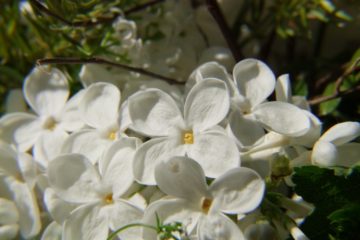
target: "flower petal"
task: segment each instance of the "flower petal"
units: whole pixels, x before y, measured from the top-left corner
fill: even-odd
[[[230,107],[230,99],[228,91],[226,85],[223,81],[213,78],[209,78],[196,84],[190,91],[186,99],[184,110],[184,114],[187,127],[191,127],[198,131],[202,131],[209,128],[214,126],[224,119],[228,112]]]
[[[0,175],[11,176],[16,176],[20,171],[20,170],[17,163],[17,154],[13,148],[10,145],[3,143],[0,142],[0,150],[1,154],[0,161]]]
[[[103,211],[106,211],[106,215],[108,216],[109,222],[109,226],[112,231],[116,231],[116,230],[129,224],[140,223],[143,217],[143,211],[124,200],[119,199],[115,200],[113,204],[104,207]],[[141,228],[128,228],[116,235],[121,239],[140,239],[142,233]]]
[[[33,154],[35,161],[40,164],[39,165],[45,169],[46,169],[47,166],[49,161],[50,161],[56,157],[61,153],[61,148],[63,144],[68,137],[67,133],[60,130],[58,131],[54,130],[56,131],[49,131],[45,132],[39,137],[34,146],[33,150]]]
[[[284,74],[279,77],[278,78],[276,84],[276,90],[275,88],[276,94],[276,100],[278,101],[291,103],[292,99],[291,85],[290,84],[289,74]]]
[[[61,240],[62,238],[62,225],[58,224],[57,222],[53,221],[47,226],[42,235],[40,240]]]
[[[168,135],[171,130],[175,127],[183,126],[183,118],[181,113],[175,102],[169,95],[162,91],[157,89],[148,89],[148,90],[137,93],[128,98],[128,102],[129,112],[132,123],[133,123],[132,128],[137,131],[149,136],[164,136]]]
[[[56,194],[55,190],[51,188],[47,188],[44,193],[43,196],[46,207],[51,216],[57,223],[62,224],[69,216],[72,210],[73,210],[79,205],[67,202],[62,199]]]
[[[356,122],[344,122],[335,125],[329,129],[321,136],[320,140],[325,141],[331,142],[336,145],[341,145],[343,144],[351,141],[359,136],[360,136],[360,123]]]
[[[99,129],[113,124],[117,121],[118,117],[120,101],[120,93],[119,89],[115,86],[108,83],[101,82],[92,84],[86,89],[84,94],[80,103],[79,109],[83,115],[83,119],[85,123],[92,127]]]
[[[105,150],[111,143],[111,141],[102,137],[99,131],[94,130],[90,129],[91,130],[81,130],[70,135],[63,144],[61,151],[63,153],[79,153],[85,156],[94,164],[98,162]]]
[[[305,114],[303,110],[295,106],[288,103],[280,102],[267,102],[259,105],[254,109],[253,113],[256,119],[263,124],[265,128],[276,132],[282,134],[295,137],[300,136],[306,133],[310,127],[310,122],[309,117]]]
[[[0,198],[0,225],[5,225],[10,224],[17,223],[19,219],[19,213],[14,202],[4,198]]]
[[[239,110],[234,110],[236,111],[233,111],[229,118],[229,129],[231,133],[234,137],[238,145],[242,150],[242,148],[246,148],[252,146],[260,139],[265,135],[265,131],[261,125],[254,119],[253,119],[252,115],[242,115]]]
[[[7,94],[5,109],[6,107],[6,113],[21,112],[26,112],[27,110],[26,104],[25,101],[22,90],[20,89],[14,89],[9,91],[8,96]]]
[[[78,154],[68,154],[59,156],[49,163],[47,171],[50,185],[56,192],[60,197],[66,201],[74,203],[84,203],[93,201],[98,199],[98,196],[95,190],[97,188],[100,181],[100,177],[96,169],[86,157],[82,155]]]
[[[163,137],[159,138],[155,138],[148,141],[139,147],[134,157],[133,168],[135,180],[142,184],[151,185],[156,185],[155,176],[155,168],[157,164],[164,160],[166,160],[173,156],[181,156],[185,155],[185,148],[180,145],[176,144],[174,140],[167,137]]]
[[[187,146],[187,155],[191,158],[198,162],[202,167],[207,177],[215,178],[232,168],[240,166],[240,157],[239,152],[236,145],[233,140],[228,137],[223,131],[214,130],[210,130],[199,134],[194,135],[194,143]]]
[[[81,113],[79,109],[79,105],[85,92],[85,90],[81,90],[78,92],[73,96],[72,96],[66,104],[60,116],[60,120],[59,124],[63,130],[70,132],[73,132],[82,128],[85,124],[82,118]]]
[[[39,233],[41,228],[40,211],[34,194],[29,188],[27,184],[18,181],[12,178],[7,178],[6,182],[9,188],[12,193],[15,204],[19,212],[19,222],[21,235],[25,238],[29,238],[33,237]]]
[[[348,143],[337,147],[338,155],[337,154],[338,159],[338,163],[337,165],[348,167],[351,167],[360,162],[360,143],[354,143],[356,142],[352,143]]]
[[[206,182],[204,173],[200,165],[192,159],[185,157],[173,157],[168,160],[160,163],[156,166],[155,171],[155,178],[159,188],[165,193],[169,195],[175,196],[181,198],[186,199],[190,202],[195,202],[200,201],[200,199],[208,194]]]
[[[233,214],[237,214],[246,213],[251,211],[258,207],[262,200],[264,195],[265,187],[264,181],[261,178],[255,171],[248,168],[240,167],[242,168],[236,168],[229,171],[223,175],[218,178],[211,184],[210,189],[214,197],[214,202],[216,201],[221,210],[226,213]]]
[[[266,99],[273,91],[275,87],[275,77],[273,73],[269,67],[264,63],[258,60],[254,59],[247,59],[241,61],[236,64],[233,70],[233,75],[239,90],[240,94],[246,97],[249,101],[251,106],[254,107],[259,104],[266,100]]]
[[[119,197],[126,191],[127,191],[132,184],[134,180],[133,172],[132,168],[134,155],[140,141],[135,138],[123,138],[113,143],[106,151],[104,155],[99,162],[100,170],[104,181],[112,185],[114,197]]]
[[[15,144],[20,151],[24,152],[30,149],[33,145],[42,131],[41,124],[40,120],[34,115],[25,113],[11,113],[3,116],[0,120],[0,138],[4,141],[10,144]]]
[[[146,209],[144,214],[143,223],[154,226],[156,226],[157,222],[157,216],[163,225],[178,222],[182,223],[182,226],[188,234],[192,232],[197,224],[198,220],[202,213],[195,209],[186,201],[182,199],[172,199],[170,200],[160,200],[153,203],[149,205]],[[144,239],[149,240],[157,240],[157,232],[153,229],[143,228],[143,235]]]
[[[93,240],[106,239],[108,235],[108,229],[109,231],[108,223],[105,217],[101,215],[101,206],[97,205],[97,203],[84,205],[80,207],[73,211],[69,218],[65,222],[63,228],[63,234],[62,239],[87,240]]]
[[[56,114],[60,112],[64,106],[70,94],[69,89],[68,82],[64,74],[60,70],[53,68],[49,71],[46,69],[39,67],[35,67],[25,80],[24,85],[24,95],[27,102],[36,113],[41,116],[47,116]]]
[[[220,213],[214,213],[216,214],[203,215],[200,219],[198,225],[198,239],[201,240],[215,239],[238,240],[246,240],[242,232],[238,226],[234,222],[224,215]]]
[[[338,165],[337,164],[338,152],[336,146],[330,142],[324,141],[318,140],[320,141],[317,141],[313,148],[312,154],[311,155],[311,159],[312,163],[318,165],[326,167],[330,167]]]

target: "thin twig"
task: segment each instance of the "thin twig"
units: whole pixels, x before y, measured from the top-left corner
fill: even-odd
[[[40,2],[37,0],[29,0],[31,4],[32,4],[42,12],[43,12],[48,15],[55,18],[60,21],[67,25],[73,25],[73,23],[60,16],[55,13],[51,11]]]
[[[240,61],[243,57],[237,45],[236,40],[231,30],[227,24],[226,21],[216,0],[206,0],[207,7],[210,13],[218,25],[223,35],[236,62]]]
[[[115,13],[110,17],[106,17],[102,16],[95,18],[97,19],[92,19],[81,21],[70,21],[55,13],[51,11],[40,2],[37,0],[30,0],[31,3],[37,8],[44,13],[50,16],[55,18],[65,24],[72,27],[88,27],[98,25],[98,24],[109,23],[113,22],[115,19],[121,15],[121,13]],[[151,6],[162,2],[166,0],[153,0],[148,2],[134,7],[124,11],[124,15],[128,15],[145,9]]]
[[[115,67],[124,69],[129,71],[138,73],[166,81],[170,84],[182,84],[179,82],[175,79],[161,75],[156,73],[150,72],[141,68],[134,67],[118,63],[112,62],[108,60],[96,57],[88,58],[67,58],[57,57],[55,58],[46,58],[37,60],[37,64],[39,65],[58,64],[94,64],[107,65]]]
[[[335,89],[334,93],[328,96],[323,96],[317,97],[311,100],[309,100],[309,104],[313,106],[313,105],[317,105],[324,102],[335,99],[341,97],[349,95],[358,91],[360,91],[360,84],[359,84],[352,88],[342,91],[341,92],[341,87],[347,76],[351,75],[355,72],[360,70],[360,68],[357,66],[360,61],[360,58],[354,62],[351,67],[347,68],[343,74],[336,80],[335,85]]]

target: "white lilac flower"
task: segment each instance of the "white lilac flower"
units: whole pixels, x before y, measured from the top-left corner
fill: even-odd
[[[312,151],[307,151],[303,153],[297,158],[290,163],[295,166],[310,164],[318,165],[326,167],[341,166],[350,167],[354,165],[359,162],[360,152],[360,143],[352,142],[351,141],[360,136],[360,124],[357,122],[344,122],[335,125],[326,131],[318,140],[314,145]]]
[[[235,97],[235,104],[237,108],[233,111],[229,119],[229,124],[231,131],[237,139],[237,143],[241,147],[251,146],[257,142],[265,133],[264,129],[288,136],[295,137],[300,136],[306,133],[311,125],[308,116],[302,110],[295,106],[285,102],[273,101],[267,102],[266,100],[275,89],[275,77],[271,70],[263,62],[253,59],[246,59],[236,64],[233,70],[233,77],[238,91]]]
[[[1,198],[0,199],[0,239],[15,239],[18,233],[19,227],[18,222],[19,224],[19,213],[17,208],[15,204],[11,201],[7,199]]]
[[[228,170],[240,165],[239,153],[234,143],[217,124],[224,119],[229,109],[229,97],[227,87],[222,81],[214,79],[208,79],[208,80],[200,82],[193,87],[187,96],[184,106],[184,112],[180,111],[174,99],[164,92],[157,89],[149,89],[135,94],[129,98],[129,112],[132,124],[131,128],[136,131],[152,138],[141,146],[136,153],[134,161],[134,174],[137,181],[144,184],[155,185],[154,170],[156,165],[160,162],[176,155],[182,156],[186,155],[197,160],[204,169],[207,177],[216,177]]]
[[[64,143],[61,150],[62,153],[79,153],[84,155],[93,163],[97,163],[105,149],[117,139],[126,134],[123,133],[129,124],[124,118],[124,107],[120,108],[121,95],[119,89],[110,83],[99,82],[91,84],[85,91],[79,104],[79,110],[83,120],[89,127],[75,132],[69,136],[67,140]]]
[[[64,74],[56,68],[52,68],[48,73],[46,69],[38,68],[34,68],[25,80],[23,90],[26,101],[36,114],[24,113],[13,113],[7,114],[0,119],[1,132],[1,139],[9,143],[15,144],[18,150],[23,152],[27,151],[34,146],[34,158],[41,166],[46,167],[48,160],[58,155],[60,151],[60,146],[68,135],[67,132],[71,132],[81,128],[83,124],[79,116],[77,109],[80,93],[79,93],[67,102],[69,95],[69,88],[67,80]]]
[[[91,240],[104,239],[108,236],[109,230],[114,231],[128,224],[139,221],[142,217],[142,211],[121,196],[129,189],[133,181],[131,168],[132,160],[139,141],[132,138],[127,138],[114,142],[104,154],[103,158],[99,161],[99,166],[94,166],[85,156],[78,154],[64,154],[51,161],[48,168],[49,183],[59,197],[68,203],[78,204],[78,207],[72,211],[63,224],[63,239],[83,239]],[[118,236],[125,239],[137,239],[140,233],[137,229],[132,228],[122,232]]]
[[[243,234],[238,226],[228,217],[224,214],[244,214],[256,209],[262,200],[265,188],[265,184],[257,173],[251,169],[243,168],[235,168],[228,171],[213,181],[210,186],[207,186],[204,173],[200,165],[195,161],[186,157],[173,157],[168,161],[157,164],[155,176],[157,184],[162,191],[175,198],[159,200],[153,203],[146,209],[143,222],[149,224],[154,224],[157,216],[163,224],[175,222],[180,222],[188,234],[196,234],[199,240],[212,239],[244,239]],[[144,229],[144,236],[147,239],[156,239],[156,232],[149,229]]]
[[[360,152],[360,143],[352,142],[351,141],[360,136],[360,124],[357,122],[344,122],[335,125],[325,132],[314,145],[311,156],[311,160],[313,164],[329,167],[334,166],[344,166],[349,167],[359,162]]]
[[[0,159],[0,183],[1,197],[5,197],[7,199],[11,199],[15,205],[19,215],[19,220],[18,222],[21,235],[25,238],[29,238],[38,234],[41,228],[40,213],[34,190],[36,178],[36,170],[34,162],[31,156],[25,153],[17,153],[10,145],[6,144],[0,143],[0,150],[1,154]]]
[[[254,59],[246,59],[236,64],[233,70],[233,78],[229,75],[224,67],[214,62],[205,63],[196,69],[190,77],[187,86],[192,86],[195,82],[199,82],[211,78],[215,78],[223,81],[227,84],[231,98],[231,106],[232,110],[229,117],[229,131],[242,151],[246,151],[251,147],[260,143],[265,134],[265,130],[272,131],[291,137],[295,137],[303,135],[309,130],[310,123],[309,118],[306,113],[297,107],[289,103],[282,101],[276,101],[268,102],[266,100],[275,89],[275,77],[271,70],[262,62]]]

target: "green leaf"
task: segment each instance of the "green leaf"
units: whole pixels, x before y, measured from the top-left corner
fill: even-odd
[[[323,115],[327,115],[335,111],[339,104],[341,100],[342,99],[339,98],[335,99],[321,103],[319,107],[319,114],[325,116]],[[330,83],[325,89],[323,93],[324,96],[328,96],[333,94],[335,92],[335,88],[336,88],[335,82],[331,83]]]
[[[333,169],[320,168],[315,166],[307,166],[295,169],[295,173],[293,177],[293,181],[296,185],[294,191],[301,196],[307,201],[315,205],[315,209],[311,215],[307,217],[301,227],[305,234],[311,239],[330,239],[329,234],[336,239],[357,239],[352,237],[348,238],[346,236],[355,236],[359,227],[359,218],[360,214],[347,214],[351,211],[358,213],[360,206],[360,166],[356,166],[348,171],[336,171]]]

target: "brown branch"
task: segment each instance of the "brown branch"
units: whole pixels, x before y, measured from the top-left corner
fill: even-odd
[[[206,0],[207,7],[210,13],[218,25],[229,47],[236,62],[240,61],[243,57],[237,45],[236,40],[231,30],[226,22],[226,21],[216,0]]]
[[[315,98],[309,101],[309,104],[312,106],[317,105],[324,102],[332,100],[337,98],[346,96],[356,92],[360,91],[360,85],[358,85],[353,88],[342,91],[335,92],[331,95],[327,96],[323,96]]]
[[[37,65],[59,64],[94,64],[107,65],[127,70],[133,72],[139,73],[147,76],[163,80],[169,83],[170,84],[182,84],[179,82],[175,79],[164,76],[156,73],[150,72],[141,68],[134,67],[118,63],[112,62],[108,60],[96,57],[90,58],[67,58],[57,57],[55,58],[46,58],[37,60]]]
[[[341,92],[341,87],[347,76],[351,75],[355,72],[360,70],[360,66],[357,66],[360,61],[360,57],[350,66],[352,67],[347,68],[343,74],[336,80],[335,85],[335,90],[333,94],[326,96],[322,96],[309,100],[309,104],[313,106],[313,105],[317,105],[324,102],[349,95],[358,91],[360,91],[360,84],[359,84],[352,88],[342,91]]]
[[[50,16],[55,18],[61,22],[69,26],[74,27],[88,27],[98,25],[98,24],[109,23],[113,22],[115,19],[121,15],[121,13],[114,13],[113,16],[109,17],[97,17],[96,19],[92,19],[81,21],[70,21],[51,11],[40,2],[37,0],[30,0],[31,3],[42,12]],[[153,0],[148,2],[134,7],[124,11],[124,14],[127,15],[143,10],[151,6],[162,2],[166,0]]]

